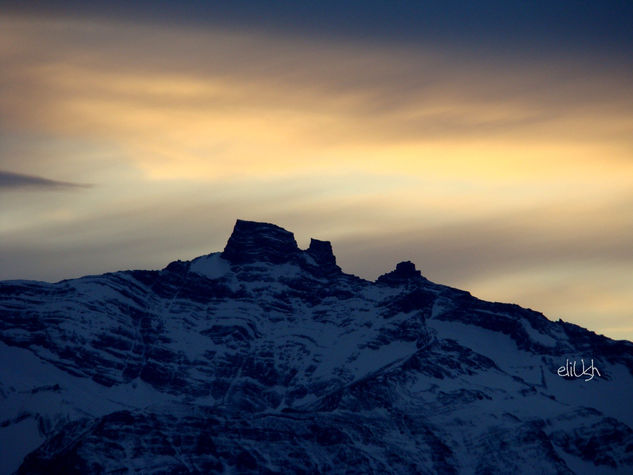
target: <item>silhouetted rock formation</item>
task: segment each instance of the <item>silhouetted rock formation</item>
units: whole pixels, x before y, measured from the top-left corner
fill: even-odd
[[[237,220],[232,233],[222,254],[223,258],[233,263],[239,264],[259,261],[277,264],[290,261],[298,254],[299,250],[293,234],[274,224]]]

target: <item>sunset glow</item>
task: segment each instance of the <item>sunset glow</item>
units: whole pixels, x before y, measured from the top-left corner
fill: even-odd
[[[25,11],[0,15],[0,171],[86,186],[49,188],[25,184],[0,187],[0,254],[2,261],[0,278],[54,280],[127,268],[161,268],[173,259],[186,259],[222,249],[236,218],[273,222],[295,232],[299,245],[305,247],[311,237],[331,240],[342,270],[371,279],[392,269],[398,260],[412,259],[430,280],[469,290],[481,299],[510,300],[618,339],[633,339],[633,69],[615,58],[574,52],[568,56],[488,54],[450,43],[370,41],[216,24],[206,27],[91,15],[42,17]]]

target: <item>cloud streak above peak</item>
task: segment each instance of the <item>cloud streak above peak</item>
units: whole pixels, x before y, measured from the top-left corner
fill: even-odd
[[[38,176],[9,172],[0,170],[0,190],[15,190],[16,191],[26,189],[47,191],[45,190],[63,190],[88,188],[93,185],[54,180]]]

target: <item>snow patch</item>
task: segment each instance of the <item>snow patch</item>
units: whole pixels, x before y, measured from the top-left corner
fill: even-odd
[[[220,252],[214,253],[194,259],[191,263],[190,267],[190,271],[211,279],[218,279],[223,277],[231,271],[230,263],[222,258]]]

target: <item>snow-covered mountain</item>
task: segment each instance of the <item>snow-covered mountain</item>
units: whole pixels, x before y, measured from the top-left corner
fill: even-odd
[[[605,338],[570,323],[549,321],[542,314],[513,305],[481,301],[466,292],[429,282],[407,261],[372,282],[345,273],[338,267],[329,242],[313,240],[307,250],[299,250],[292,233],[274,225],[238,220],[224,250],[188,262],[174,261],[161,271],[125,271],[58,282],[6,281],[0,283],[0,473],[190,473],[633,473],[633,343]],[[581,377],[565,376],[574,361]]]

